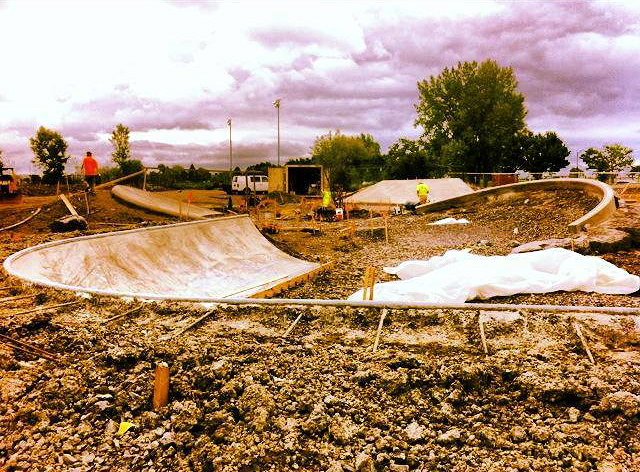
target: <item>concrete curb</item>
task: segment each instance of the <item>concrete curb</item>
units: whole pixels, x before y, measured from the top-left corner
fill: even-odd
[[[586,226],[594,226],[607,220],[613,215],[617,208],[617,203],[613,189],[608,185],[596,180],[571,178],[561,178],[559,179],[549,179],[518,183],[484,189],[477,191],[472,194],[464,195],[437,202],[416,207],[416,211],[420,214],[447,209],[476,202],[480,200],[490,201],[511,196],[524,191],[546,190],[562,188],[572,188],[584,190],[589,195],[599,199],[599,203],[586,214],[568,225],[569,232],[574,234],[578,233]]]

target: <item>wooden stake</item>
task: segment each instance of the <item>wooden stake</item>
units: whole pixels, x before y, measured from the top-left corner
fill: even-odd
[[[573,325],[576,332],[583,346],[583,347],[587,354],[589,361],[593,364],[595,364],[595,361],[590,350],[585,337],[584,336],[581,330],[579,323],[574,321]]]
[[[385,318],[387,314],[387,310],[386,308],[382,310],[380,319],[373,347],[373,352],[376,352],[378,347],[380,337],[383,326],[383,323]]]
[[[153,409],[156,411],[164,407],[168,404],[169,388],[169,367],[165,362],[161,362],[156,366],[154,384]]]
[[[389,243],[388,230],[388,213],[386,213],[384,217],[385,241],[387,245]]]
[[[147,170],[145,167],[143,177],[143,181],[142,190],[146,190],[147,174]]]
[[[296,319],[292,322],[282,336],[283,339],[287,337],[300,320],[303,314],[301,312]]]
[[[86,207],[86,214],[89,215],[90,213],[89,203],[87,193],[86,191],[84,194],[84,196]]]
[[[484,328],[484,323],[483,319],[482,314],[481,312],[478,312],[478,318],[480,333],[483,348],[485,355],[488,355],[488,349]]]
[[[370,266],[365,269],[365,273],[363,279],[363,300],[373,300],[374,287],[375,283],[376,273],[376,268],[371,266]]]

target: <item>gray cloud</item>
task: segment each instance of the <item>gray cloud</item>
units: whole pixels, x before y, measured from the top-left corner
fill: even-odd
[[[98,133],[110,132],[116,123],[124,123],[134,131],[159,130],[211,130],[224,127],[227,117],[233,117],[235,128],[249,130],[273,130],[275,140],[275,112],[270,103],[281,96],[282,154],[294,157],[307,153],[315,137],[337,128],[346,133],[371,133],[385,148],[400,137],[417,135],[420,131],[412,128],[418,97],[416,83],[462,61],[496,59],[500,65],[513,67],[529,111],[528,120],[539,130],[557,130],[568,143],[577,148],[603,144],[583,137],[582,129],[587,122],[604,130],[615,129],[617,123],[640,120],[640,83],[636,78],[640,72],[640,57],[638,43],[640,17],[613,3],[571,2],[511,2],[503,4],[504,10],[494,15],[460,19],[380,19],[374,25],[362,26],[363,48],[350,46],[331,33],[300,27],[259,28],[248,33],[251,39],[267,49],[294,51],[288,64],[280,62],[257,69],[237,65],[227,71],[234,81],[230,90],[223,94],[203,93],[200,98],[185,102],[170,102],[145,99],[135,96],[126,83],[115,84],[112,93],[73,106],[69,119],[61,128],[73,147],[79,149],[92,145],[106,156],[110,151],[110,144],[98,141]],[[181,146],[137,140],[132,146],[137,155],[150,159],[189,163],[196,160],[224,163],[228,153],[226,141],[211,147],[189,145]],[[233,143],[239,164],[275,158],[275,144],[260,138],[254,143]],[[22,122],[10,124],[9,128],[27,136],[32,135],[38,125]],[[326,58],[311,46],[327,46],[342,53]],[[640,146],[640,132],[624,137],[624,144],[634,147]],[[175,2],[184,7],[209,8],[200,2]],[[336,66],[327,67],[326,59],[331,59]]]

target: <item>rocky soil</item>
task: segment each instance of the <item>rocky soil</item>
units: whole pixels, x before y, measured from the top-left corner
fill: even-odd
[[[219,306],[200,325],[182,335],[175,334],[205,312],[200,305],[148,302],[139,312],[108,322],[133,307],[125,301],[93,298],[55,311],[33,312],[37,306],[79,300],[72,294],[25,286],[2,275],[0,296],[32,294],[34,298],[6,302],[0,308],[0,333],[52,351],[59,359],[53,362],[0,345],[0,470],[8,471],[358,471],[640,471],[640,329],[631,317],[580,317],[579,322],[596,364],[590,363],[570,317],[536,313],[514,313],[509,317],[482,314],[490,355],[483,354],[477,313],[445,311],[388,311],[377,352],[372,350],[380,313],[374,310],[282,307],[271,308]],[[364,267],[391,265],[409,258],[426,258],[452,248],[469,248],[481,254],[505,254],[518,244],[542,239],[566,237],[566,225],[595,204],[581,194],[544,192],[524,198],[418,217],[408,215],[390,218],[390,243],[365,237],[343,238],[338,231],[349,223],[322,223],[321,235],[287,231],[271,236],[280,247],[308,259],[337,260],[336,270],[281,296],[341,298],[357,290]],[[498,302],[638,305],[636,297],[562,293],[513,296]],[[0,241],[0,259],[24,247],[63,236],[47,232],[44,218]],[[170,405],[156,412],[151,405],[154,366],[166,361],[171,371]],[[134,223],[140,215],[106,199],[98,214],[114,225]],[[639,255],[629,249],[608,256],[636,274]],[[472,221],[468,226],[434,227],[425,224],[446,216],[464,217]],[[281,335],[298,315],[302,319],[286,339]],[[122,421],[135,424],[124,435],[117,432]],[[369,226],[369,220],[357,220],[358,227]]]

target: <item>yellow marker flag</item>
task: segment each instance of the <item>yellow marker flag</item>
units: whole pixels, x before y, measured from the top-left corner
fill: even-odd
[[[127,432],[130,428],[136,426],[135,424],[128,422],[121,422],[118,430],[116,434],[117,436],[121,436]]]

